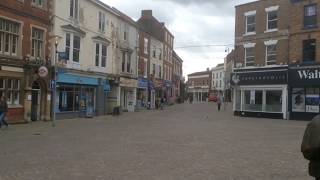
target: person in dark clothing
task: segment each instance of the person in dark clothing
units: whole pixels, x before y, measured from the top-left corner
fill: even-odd
[[[0,129],[2,125],[2,124],[6,126],[7,128],[8,126],[8,124],[5,119],[6,115],[6,114],[8,111],[8,106],[6,101],[4,97],[2,96],[0,100]]]
[[[218,111],[220,111],[221,107],[221,105],[222,101],[220,96],[218,96],[217,99]]]
[[[301,151],[303,154],[304,158],[310,161],[309,164],[309,175],[313,177],[317,180],[320,180],[320,129],[320,115],[318,115],[308,124],[304,134],[303,139],[301,146]]]

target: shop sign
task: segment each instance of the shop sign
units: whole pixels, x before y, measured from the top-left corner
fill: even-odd
[[[292,68],[294,69],[289,69],[289,83],[293,85],[317,85],[319,84],[320,76],[320,68],[297,68],[299,69]]]
[[[131,79],[120,77],[120,86],[127,87],[131,87],[136,88],[138,87],[138,83],[137,80],[133,79]]]
[[[262,71],[248,72],[244,72],[232,73],[231,76],[231,84],[234,85],[258,85],[277,84],[287,84],[287,70],[282,70],[284,71]]]
[[[317,113],[319,113],[319,96],[318,94],[308,95],[307,93],[306,98],[306,112]]]
[[[148,87],[148,79],[140,78],[138,80],[138,87],[140,88],[147,89]]]

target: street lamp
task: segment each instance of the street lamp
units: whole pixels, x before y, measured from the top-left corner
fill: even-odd
[[[51,42],[54,43],[55,47],[55,54],[53,60],[53,79],[50,83],[52,87],[52,96],[51,100],[52,108],[52,126],[55,127],[56,113],[55,114],[56,92],[56,87],[57,73],[57,69],[58,51],[58,45],[62,38],[63,37],[57,36],[59,35],[55,35],[51,37]]]

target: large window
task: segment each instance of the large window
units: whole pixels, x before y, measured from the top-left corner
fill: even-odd
[[[59,109],[61,112],[70,111],[78,111],[79,109],[80,91],[80,87],[70,86],[63,86],[58,89],[59,95]]]
[[[266,48],[266,65],[274,65],[276,64],[277,52],[277,45],[275,44],[271,45],[267,45]]]
[[[162,69],[160,64],[159,67],[159,78],[162,78]]]
[[[248,66],[254,66],[255,55],[254,51],[254,47],[249,47],[251,48],[245,48],[245,65]]]
[[[267,20],[267,30],[273,30],[278,28],[278,23],[277,25],[278,19],[278,11],[270,11],[269,13],[268,11]]]
[[[317,4],[315,4],[311,5],[305,6],[304,11],[304,27],[306,28],[310,28],[317,27]]]
[[[131,73],[131,53],[127,53],[127,72],[130,73]]]
[[[74,63],[75,62],[79,63],[80,61],[80,46],[81,40],[80,36],[68,33],[66,35],[66,52],[68,55],[69,59],[72,59]]]
[[[248,15],[250,16],[246,16],[246,33],[254,33],[256,30],[256,16],[254,15]]]
[[[20,80],[18,79],[10,79],[0,78],[0,97],[5,96],[7,100],[8,105],[19,105],[20,103]]]
[[[20,24],[12,21],[7,20],[0,18],[0,53],[8,55],[17,56],[18,47],[19,39],[20,28]]]
[[[121,65],[122,69],[121,67],[123,73],[124,72],[125,72],[126,56],[126,52],[123,51],[122,54],[122,67]]]
[[[303,43],[303,61],[308,62],[313,62],[315,61],[316,51],[316,40],[314,39],[307,39],[309,40],[304,40]]]
[[[96,48],[95,61],[95,65],[98,67],[106,67],[107,55],[107,46],[104,44],[96,43],[96,47],[94,48]]]
[[[70,17],[75,18],[73,19],[78,19],[78,0],[70,0]]]
[[[36,28],[32,28],[32,53],[31,53],[33,57],[38,57],[43,58],[44,56],[44,31]]]
[[[280,90],[276,91],[276,90],[274,91],[266,91],[266,102],[265,111],[270,112],[282,112],[282,91]]]
[[[152,64],[152,75],[154,75],[155,77],[156,73],[156,65],[154,64]]]
[[[105,23],[106,21],[105,14],[101,12],[99,12],[99,31],[104,32],[105,32]]]

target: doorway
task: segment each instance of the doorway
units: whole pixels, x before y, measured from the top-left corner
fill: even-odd
[[[31,100],[31,121],[36,121],[40,120],[40,106],[41,92],[39,83],[36,81],[32,83]]]

